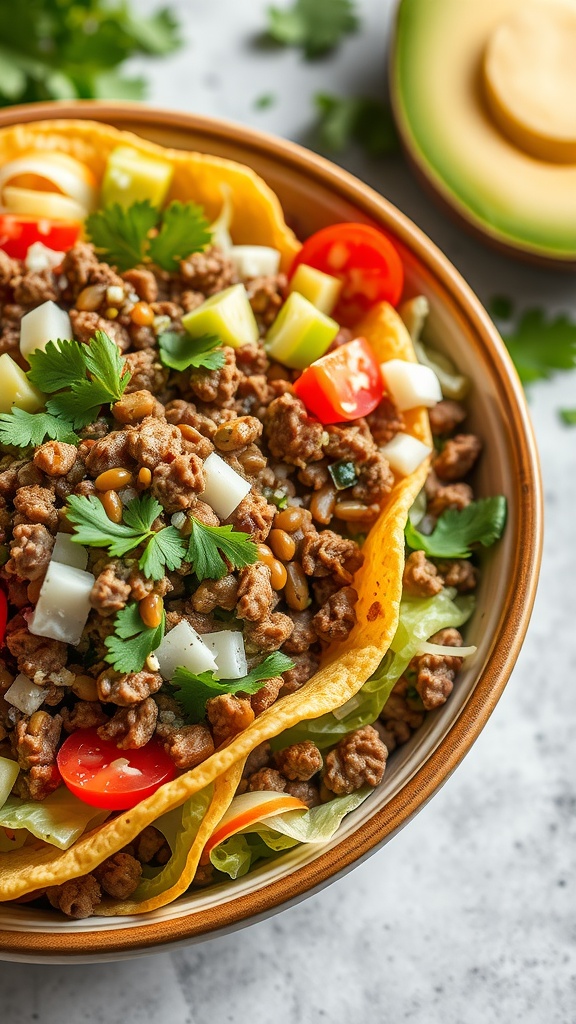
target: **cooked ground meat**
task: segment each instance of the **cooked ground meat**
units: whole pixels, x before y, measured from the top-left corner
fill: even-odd
[[[378,446],[383,446],[389,442],[398,432],[405,430],[405,422],[401,414],[389,397],[384,397],[380,403],[374,411],[368,415],[366,419],[371,431],[373,438]]]
[[[188,770],[194,768],[213,754],[215,748],[211,733],[204,725],[185,725],[168,733],[164,739],[164,747],[178,769]]]
[[[164,863],[170,858],[170,849],[163,834],[159,830],[153,826],[147,826],[136,838],[125,851],[129,853],[133,856],[142,864],[147,864],[153,861],[160,863]]]
[[[82,919],[92,916],[95,908],[101,901],[102,896],[100,885],[92,873],[76,878],[72,878],[61,885],[49,887],[46,891],[46,895],[52,907],[63,912],[66,916],[77,919]]]
[[[42,801],[59,787],[62,781],[60,774],[55,763],[54,764],[33,766],[29,771],[20,773],[12,792],[22,800]]]
[[[312,621],[317,635],[323,641],[329,643],[346,639],[356,622],[356,614],[355,607],[358,597],[357,592],[351,587],[345,587],[333,594],[314,616]]]
[[[375,447],[374,440],[365,420],[360,420],[357,425],[344,427],[332,426],[328,427],[328,442],[325,447],[325,453],[331,461],[342,459],[359,463],[363,462],[368,456],[374,452]]]
[[[285,652],[291,655],[296,654],[302,654],[317,641],[317,635],[313,620],[313,613],[309,610],[292,613],[292,621],[293,627],[289,636],[285,639],[284,648]]]
[[[365,461],[360,464],[358,482],[352,487],[351,494],[354,499],[368,504],[382,502],[393,486],[394,477],[387,460],[380,452],[375,452],[367,457]]]
[[[29,306],[36,306],[46,301],[57,301],[60,296],[54,275],[50,269],[39,271],[29,271],[25,273],[16,275],[12,282],[15,302]]]
[[[410,666],[417,674],[415,687],[422,700],[423,705],[426,710],[432,710],[444,704],[452,691],[455,677],[461,666],[463,659],[456,656],[424,654],[413,659]],[[462,637],[458,630],[453,628],[449,628],[440,631],[430,638],[430,642],[442,645],[458,647],[462,645]]]
[[[134,857],[121,851],[108,858],[95,868],[93,874],[103,891],[115,899],[124,900],[131,896],[137,889],[142,873],[142,864]]]
[[[103,725],[108,719],[99,702],[95,701],[90,701],[80,700],[70,709],[64,706],[60,712],[65,732],[71,733],[79,729],[83,729],[92,728]]]
[[[90,448],[86,457],[86,467],[89,473],[95,478],[106,470],[113,468],[132,468],[132,464],[128,449],[130,434],[128,430],[118,430],[110,433],[96,441]]]
[[[151,271],[143,267],[137,267],[124,272],[122,275],[123,280],[127,282],[140,299],[148,303],[154,303],[158,297],[158,283],[156,278]]]
[[[221,405],[233,399],[236,393],[242,375],[236,366],[235,350],[228,346],[224,346],[223,351],[225,358],[225,364],[220,369],[209,371],[202,369],[192,370],[190,374],[190,387],[194,396],[203,402],[210,403],[214,402]]]
[[[6,631],[5,642],[10,652],[17,660],[18,670],[33,680],[37,684],[42,684],[47,678],[58,682],[66,664],[68,656],[67,646],[62,642],[34,635],[30,633],[22,615],[17,615],[8,624]]]
[[[14,528],[12,541],[10,545],[10,558],[5,566],[6,572],[30,581],[41,579],[46,573],[54,544],[54,539],[46,527],[40,524],[20,524]]]
[[[187,288],[201,293],[205,296],[209,296],[226,288],[237,282],[237,276],[233,262],[217,246],[211,246],[203,251],[194,253],[180,264],[180,278]]]
[[[204,580],[198,587],[192,596],[191,601],[193,609],[200,613],[209,614],[217,607],[227,611],[234,611],[238,597],[238,582],[231,573],[218,580]]]
[[[162,678],[158,673],[145,670],[133,673],[121,674],[108,667],[98,676],[97,684],[99,699],[104,703],[111,702],[125,708],[141,702],[159,690],[162,684]]]
[[[292,745],[276,752],[274,758],[279,771],[289,780],[307,782],[322,768],[323,761],[322,756],[317,746],[312,741],[304,741]]]
[[[440,561],[437,564],[438,573],[444,578],[445,585],[449,587],[455,587],[459,593],[464,594],[469,593],[476,588],[478,579],[478,572],[469,560],[462,559],[456,559],[452,560]]]
[[[288,781],[285,787],[285,792],[290,795],[300,800],[310,808],[320,805],[321,801],[319,789],[312,782],[292,781]]]
[[[262,495],[251,492],[246,495],[226,522],[232,524],[234,528],[250,534],[257,543],[265,542],[271,529],[276,512],[275,506],[268,503]]]
[[[155,730],[158,713],[157,706],[152,698],[148,697],[143,703],[121,708],[97,730],[100,738],[115,743],[119,749],[137,749],[144,746],[152,737]]]
[[[45,766],[54,764],[56,757],[56,752],[62,726],[62,719],[60,715],[50,715],[47,711],[38,710],[28,718],[23,718],[16,723],[17,754],[20,767],[27,770],[35,766]]]
[[[95,312],[91,312],[71,309],[69,313],[75,339],[81,342],[87,344],[97,331],[104,331],[117,346],[122,353],[130,347],[131,339],[127,330],[119,323],[101,316]]]
[[[211,725],[214,738],[214,743],[218,746],[250,725],[255,716],[249,700],[245,698],[240,698],[232,694],[222,694],[208,700],[206,706],[207,718]]]
[[[287,780],[279,771],[273,768],[263,768],[251,775],[248,781],[248,789],[250,792],[259,791],[269,791],[284,792]]]
[[[278,697],[283,685],[283,681],[282,677],[271,677],[250,699],[251,706],[255,716],[259,715],[274,703]]]
[[[448,482],[458,481],[468,474],[476,462],[480,454],[482,447],[481,441],[475,435],[467,434],[460,434],[447,440],[441,451],[433,460],[433,469],[440,480]]]
[[[430,424],[433,435],[438,436],[450,435],[463,422],[466,417],[466,412],[463,406],[459,402],[451,400],[444,399],[428,410],[429,416]]]
[[[327,756],[325,761],[324,784],[329,790],[337,795],[349,794],[359,789],[366,784],[375,787],[380,783],[384,774],[388,753],[377,732],[372,726],[365,726],[343,738],[336,747]]]
[[[175,426],[154,417],[147,417],[136,428],[132,428],[128,433],[127,446],[128,452],[140,466],[154,470],[159,464],[179,455],[182,449],[182,434]]]
[[[283,674],[284,684],[279,694],[283,696],[294,692],[302,687],[314,674],[317,670],[319,665],[319,661],[315,654],[309,650],[304,653],[293,655],[294,667]]]
[[[442,589],[444,581],[437,568],[432,562],[427,559],[424,551],[413,551],[406,560],[403,575],[403,589],[408,595],[419,597],[428,597],[439,593]]]
[[[408,734],[405,739],[410,735],[410,731],[418,728],[424,720],[422,702],[413,685],[406,676],[402,675],[395,684],[381,714],[383,721],[395,720],[408,726]]]
[[[128,353],[125,358],[126,364],[131,376],[126,389],[127,394],[142,390],[146,390],[157,396],[164,388],[168,375],[168,370],[163,367],[156,352],[148,349]]]
[[[117,575],[118,570],[122,571],[122,567],[116,562],[111,562],[96,578],[90,596],[91,606],[101,615],[111,615],[124,607],[130,596],[131,588],[129,582]]]
[[[14,498],[14,506],[17,512],[30,523],[39,523],[45,525],[51,532],[55,532],[58,525],[58,515],[55,507],[55,495],[51,490],[37,485],[31,486],[22,486],[18,489]]]
[[[242,774],[243,778],[247,778],[263,767],[268,767],[272,759],[270,743],[264,742],[251,751],[246,760]]]
[[[151,492],[169,513],[188,508],[192,503],[195,495],[202,493],[205,488],[205,479],[202,459],[195,454],[177,455],[171,462],[162,462],[154,468],[152,480]]]
[[[249,279],[246,283],[246,288],[251,306],[261,329],[261,334],[265,332],[275,319],[282,304],[286,298],[288,281],[285,274],[261,276]]]
[[[331,530],[324,530],[318,534],[309,534],[304,537],[302,548],[302,567],[307,575],[316,577],[333,576],[343,584],[351,582],[354,574],[363,564],[364,556],[355,541],[343,537]]]
[[[272,401],[267,411],[265,423],[265,435],[271,452],[274,457],[285,462],[302,467],[308,463],[322,459],[325,453],[322,447],[322,441],[324,430],[319,422],[310,418],[302,401],[288,393]]]
[[[426,486],[426,492],[428,497],[427,514],[435,518],[439,517],[446,509],[462,509],[468,506],[473,500],[473,490],[467,483],[452,483],[441,487],[434,473],[433,480],[428,479]]]
[[[236,613],[239,618],[257,622],[267,617],[272,607],[274,598],[274,592],[271,585],[271,569],[262,562],[257,562],[240,570],[239,581],[237,591],[238,600]]]
[[[45,474],[51,477],[61,477],[70,472],[77,459],[77,451],[76,446],[57,441],[47,441],[36,449],[33,459],[34,465]]]

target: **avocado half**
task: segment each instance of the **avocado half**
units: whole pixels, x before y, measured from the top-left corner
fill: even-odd
[[[393,44],[391,66],[391,99],[398,130],[410,159],[436,192],[467,225],[509,251],[541,261],[576,266],[576,162],[557,162],[532,154],[508,136],[491,108],[484,76],[487,50],[500,27],[508,20],[521,16],[533,0],[400,0]],[[576,21],[576,0],[562,0],[566,13]],[[533,14],[542,18],[542,4],[557,4],[557,0],[539,0]],[[518,71],[511,65],[509,78],[513,88]],[[573,92],[565,101],[574,104]],[[531,93],[537,101],[537,89]]]

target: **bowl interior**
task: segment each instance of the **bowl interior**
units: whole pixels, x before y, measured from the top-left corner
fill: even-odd
[[[401,248],[407,272],[407,295],[426,294],[432,308],[425,336],[446,353],[475,382],[469,400],[469,429],[479,434],[487,447],[473,484],[480,495],[504,493],[509,501],[509,521],[502,541],[485,558],[476,612],[467,629],[467,641],[478,645],[478,652],[460,674],[457,687],[443,709],[428,715],[422,728],[390,758],[384,782],[358,810],[346,818],[337,836],[327,846],[302,846],[235,882],[188,894],[163,909],[142,917],[69,921],[24,906],[0,906],[0,957],[28,959],[120,957],[156,944],[198,937],[268,911],[274,906],[302,897],[390,838],[429,797],[461,759],[486,721],[509,675],[527,625],[536,584],[540,547],[540,500],[537,462],[522,393],[501,342],[479,303],[435,247],[397,211],[369,189],[331,165],[295,147],[229,125],[149,111],[113,108],[97,111],[97,116],[165,145],[206,151],[248,163],[258,171],[279,195],[290,223],[301,237],[329,223],[347,220],[369,220],[384,228]],[[73,116],[94,116],[95,112],[73,110]]]

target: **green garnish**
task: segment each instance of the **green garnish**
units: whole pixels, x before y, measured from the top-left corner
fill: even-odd
[[[576,324],[565,315],[561,315],[551,320],[546,320],[544,312],[538,308],[524,311],[515,330],[503,337],[522,382],[528,384],[541,379],[549,379],[554,371],[572,369],[576,367]]]
[[[232,525],[215,527],[206,525],[191,516],[192,530],[186,560],[190,562],[199,581],[206,579],[220,579],[230,571],[222,556],[224,556],[233,568],[237,569],[255,563],[258,558],[257,546],[250,536],[241,531],[234,530]]]
[[[69,387],[86,376],[86,360],[79,342],[72,340],[48,341],[44,350],[36,349],[29,354],[29,360],[30,368],[27,374],[29,381],[45,393],[52,393]]]
[[[162,506],[148,493],[129,501],[123,512],[123,523],[117,524],[109,519],[99,499],[94,496],[70,496],[67,500],[69,509],[68,519],[75,527],[71,540],[84,545],[107,549],[112,556],[121,557],[141,545],[146,545],[137,563],[147,578],[157,580],[163,578],[166,569],[173,570],[180,567],[185,553],[185,544],[174,526],[164,527],[157,531],[152,530],[153,523],[163,512]]]
[[[217,680],[212,672],[207,672],[197,675],[182,667],[177,668],[171,682],[175,688],[174,697],[182,707],[186,715],[192,723],[201,721],[205,716],[206,702],[211,698],[224,693],[234,694],[239,693],[251,695],[257,693],[269,679],[278,676],[294,667],[294,662],[281,652],[275,652],[269,655],[243,678],[231,680]]]
[[[560,418],[565,424],[571,426],[576,424],[576,408],[572,409],[563,409],[559,411]]]
[[[432,533],[428,535],[421,534],[409,520],[405,528],[406,543],[412,550],[423,550],[428,557],[439,558],[468,558],[472,553],[472,545],[481,544],[487,548],[501,537],[506,520],[507,504],[504,496],[499,495],[473,502],[463,509],[448,509],[440,516]]]
[[[80,439],[73,431],[71,423],[44,412],[30,413],[16,407],[9,413],[0,413],[0,444],[23,448],[41,445],[46,439],[50,439],[72,444],[77,444]]]
[[[280,489],[274,489],[268,486],[264,486],[262,490],[263,495],[269,503],[274,504],[278,510],[284,510],[288,504],[288,497],[286,493]]]
[[[162,212],[155,209],[147,199],[125,207],[113,203],[90,215],[86,221],[86,232],[101,256],[122,271],[127,270],[143,262],[154,262],[164,270],[175,271],[180,261],[195,252],[203,250],[211,239],[211,233],[202,208],[197,203],[173,201]],[[152,238],[149,232],[158,226],[158,233]]]
[[[276,98],[275,94],[271,93],[262,94],[255,99],[253,104],[255,109],[263,110],[272,107],[276,102]]]
[[[78,429],[92,422],[97,416],[102,405],[116,403],[123,395],[131,376],[117,347],[104,331],[97,331],[87,346],[74,342],[48,342],[47,353],[38,351],[30,355],[31,370],[35,381],[41,380],[45,365],[50,367],[49,387],[44,384],[44,390],[57,391],[45,404],[49,413],[69,422]],[[67,364],[69,357],[74,363],[75,380]],[[60,387],[68,387],[68,390],[60,391]],[[83,363],[80,372],[80,359]],[[61,368],[58,375],[58,362]]]
[[[324,55],[335,48],[341,41],[345,35],[355,32],[359,26],[359,20],[353,0],[295,0],[291,7],[281,9],[274,7],[268,8],[267,35],[276,42],[282,45],[301,48],[306,58],[311,59]]]
[[[164,636],[165,626],[165,614],[159,627],[154,628],[146,627],[141,618],[137,602],[132,602],[117,613],[115,620],[115,632],[104,640],[108,653],[103,659],[114,667],[116,671],[124,673],[141,671],[149,655],[159,647]]]
[[[343,152],[351,143],[356,143],[364,149],[369,156],[377,157],[397,152],[399,148],[398,138],[389,106],[378,99],[366,97],[341,97],[322,93],[316,95],[314,100],[318,113],[318,121],[316,127],[316,133],[320,147],[336,152]]]
[[[220,369],[225,364],[225,357],[222,348],[222,341],[215,335],[204,335],[199,338],[193,338],[189,335],[169,331],[158,335],[161,362],[166,366],[179,371],[183,371],[191,367],[196,369],[203,368],[210,370]]]
[[[354,485],[357,481],[358,477],[355,463],[351,461],[341,460],[328,466],[328,470],[336,488],[340,490],[348,488]]]

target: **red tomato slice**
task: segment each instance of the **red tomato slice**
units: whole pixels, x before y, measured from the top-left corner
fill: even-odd
[[[47,247],[57,251],[68,251],[78,239],[81,227],[80,222],[66,221],[51,221],[47,219],[39,219],[15,214],[1,213],[0,218],[0,248],[13,258],[25,259],[29,247],[34,243],[40,241]]]
[[[337,348],[310,365],[294,383],[294,391],[310,412],[324,424],[330,424],[362,417],[374,410],[381,400],[384,388],[380,367],[368,342],[362,337]]]
[[[341,324],[352,326],[377,302],[385,300],[396,306],[402,294],[404,279],[403,266],[398,252],[386,236],[372,226],[355,223],[340,223],[320,230],[305,241],[291,268],[291,275],[300,263],[306,264],[343,281],[342,294],[332,316]]]
[[[0,589],[0,647],[3,647],[8,615],[8,604],[6,595],[4,591]]]
[[[95,728],[75,731],[64,742],[58,754],[58,768],[68,789],[87,804],[112,810],[128,809],[154,793],[160,786],[175,776],[175,766],[158,741],[151,740],[144,747],[133,750],[120,750],[114,743],[99,739]]]

